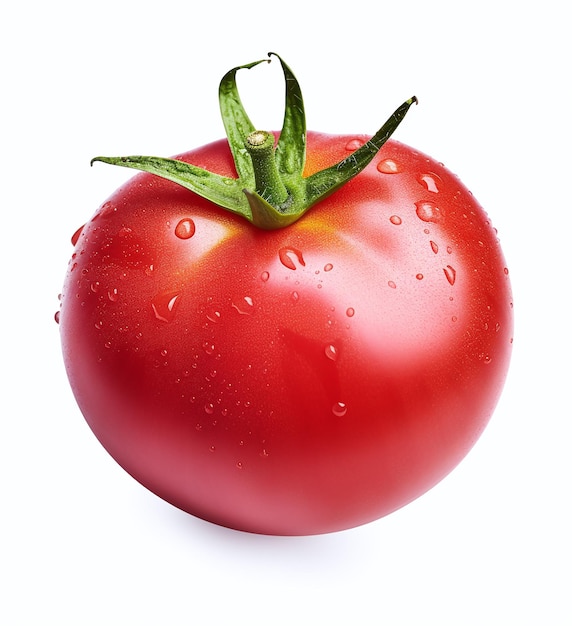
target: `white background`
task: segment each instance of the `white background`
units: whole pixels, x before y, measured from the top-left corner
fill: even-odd
[[[421,1],[360,3],[186,2],[67,2],[6,2],[0,13],[1,113],[1,373],[0,472],[0,623],[8,625],[289,624],[487,625],[572,625],[570,396],[571,174],[571,51],[566,3]],[[513,282],[516,322],[513,360],[505,391],[487,431],[463,463],[433,491],[389,517],[351,531],[310,538],[260,537],[219,528],[181,513],[144,490],[115,464],[91,434],[73,400],[61,362],[58,328],[53,319],[71,248],[70,235],[130,173],[102,165],[90,169],[89,158],[98,154],[174,154],[222,137],[216,88],[229,68],[264,57],[270,49],[280,53],[295,71],[304,92],[309,128],[336,133],[373,133],[400,102],[416,93],[419,99],[395,137],[439,159],[460,176],[485,207],[499,231]],[[282,80],[277,63],[241,75],[244,102],[258,127],[279,128],[282,115]]]

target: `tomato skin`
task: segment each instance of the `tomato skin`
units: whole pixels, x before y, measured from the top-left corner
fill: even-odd
[[[276,535],[316,534],[346,529],[378,519],[420,496],[447,475],[466,455],[488,423],[501,392],[509,365],[513,328],[512,305],[508,273],[497,236],[482,208],[460,181],[435,160],[391,139],[364,171],[290,227],[265,232],[174,184],[146,173],[136,175],[107,200],[80,232],[66,277],[59,320],[65,365],[75,397],[92,431],[117,462],[146,487],[174,505],[198,517],[239,530]],[[308,134],[307,174],[338,161],[366,137]],[[224,175],[235,175],[226,140],[187,153],[178,158]]]

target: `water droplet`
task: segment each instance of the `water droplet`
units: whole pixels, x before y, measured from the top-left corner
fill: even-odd
[[[435,254],[437,254],[439,250],[438,244],[436,242],[432,241],[430,241],[430,245],[432,250]]]
[[[212,342],[208,341],[204,341],[206,342],[203,342],[202,347],[205,353],[209,355],[213,354],[215,350],[215,346]]]
[[[213,453],[215,452],[216,448],[213,444],[211,447],[210,445],[209,451]]]
[[[60,320],[60,311],[56,311],[55,316],[54,314],[54,319],[57,324],[59,324]]]
[[[151,304],[156,319],[166,322],[170,322],[173,319],[176,307],[178,305],[180,294],[175,292],[170,292],[166,293],[158,294],[153,300]]]
[[[441,217],[442,217],[440,208],[431,202],[427,201],[420,201],[415,203],[417,216],[424,222],[431,222],[435,223],[440,221]]]
[[[82,225],[74,232],[71,238],[71,242],[74,247],[77,243],[85,225]]]
[[[206,414],[211,415],[214,413],[214,407],[213,403],[207,403],[206,405],[205,403],[204,409]]]
[[[346,415],[347,411],[347,406],[345,403],[341,402],[336,402],[332,407],[332,412],[335,416],[340,417],[342,417]]]
[[[509,275],[509,270],[506,266],[504,269],[504,271],[503,269],[505,275]]]
[[[244,466],[242,462],[240,461],[239,460],[236,464],[237,469],[241,470],[244,469]]]
[[[377,170],[382,173],[387,174],[395,174],[400,172],[401,170],[400,166],[392,159],[386,159],[379,162],[377,166]]]
[[[395,215],[392,215],[389,219],[392,224],[396,225],[400,225],[402,224],[402,220],[399,216]]]
[[[456,317],[458,316],[452,316],[452,319],[451,317],[452,322],[456,322],[458,318]]]
[[[452,266],[448,265],[445,269],[444,267],[443,270],[447,279],[450,284],[450,285],[454,285],[456,277],[456,271]]]
[[[118,235],[121,239],[121,237],[125,237],[129,235],[133,232],[131,228],[127,227],[123,227],[118,231]]]
[[[259,456],[263,458],[267,458],[269,455],[269,454],[266,449],[262,449],[259,455]]]
[[[347,307],[346,313],[347,317],[351,317],[350,318],[354,316],[355,312],[354,308],[350,307],[348,309]]]
[[[299,300],[299,294],[297,291],[293,291],[291,294],[291,300],[294,302],[298,302]]]
[[[424,277],[422,273],[417,273],[416,275],[416,279],[418,280],[422,280]]]
[[[100,217],[105,218],[110,217],[117,209],[113,206],[111,202],[107,201],[101,207],[99,211],[96,216],[96,217]]]
[[[195,225],[194,221],[190,218],[182,218],[178,223],[175,228],[175,234],[179,239],[186,240],[191,238],[195,233]]]
[[[253,311],[254,306],[253,304],[253,300],[250,296],[246,296],[237,302],[233,302],[232,306],[239,314],[244,315],[250,315]]]
[[[393,289],[396,289],[396,284],[395,282],[390,280],[389,282],[388,280],[388,286]]]
[[[269,279],[270,275],[268,271],[263,271],[260,276],[260,277],[263,282],[267,282]]]
[[[303,258],[302,253],[297,249],[288,247],[284,247],[279,250],[279,258],[282,264],[287,268],[293,270],[297,270],[297,263],[301,266],[305,266],[305,262]]]
[[[117,288],[113,288],[108,291],[108,297],[109,301],[114,302],[116,302],[118,299],[118,292]]]
[[[218,323],[221,319],[221,313],[219,310],[218,305],[211,305],[207,308],[206,312],[206,316],[208,320],[214,323]]]
[[[363,141],[362,141],[358,139],[355,139],[351,140],[346,144],[345,149],[348,151],[352,151],[352,152],[358,149],[363,145]]]
[[[327,272],[331,271],[333,268],[333,264],[329,263],[327,263],[324,267],[324,271]]]
[[[99,291],[100,285],[99,281],[95,281],[90,284],[90,289],[93,293],[97,293]]]
[[[434,193],[438,193],[439,191],[437,183],[442,183],[441,179],[434,173],[428,173],[420,176],[419,181],[428,191]]]
[[[325,354],[327,358],[333,361],[336,361],[338,357],[338,353],[337,348],[332,344],[330,344],[325,347]]]

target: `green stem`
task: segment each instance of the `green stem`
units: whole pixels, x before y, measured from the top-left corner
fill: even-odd
[[[275,150],[274,146],[275,140],[274,135],[265,131],[254,131],[247,136],[245,146],[251,158],[254,171],[255,183],[255,188],[259,196],[271,205],[279,210],[288,205],[289,194],[279,173],[275,156]]]

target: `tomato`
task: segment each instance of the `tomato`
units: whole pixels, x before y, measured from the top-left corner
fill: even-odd
[[[382,517],[421,495],[447,475],[467,454],[489,421],[501,392],[509,364],[513,329],[510,282],[497,234],[485,212],[465,186],[439,162],[403,144],[390,140],[360,173],[289,226],[265,231],[167,179],[141,172],[110,196],[74,238],[75,248],[65,280],[59,316],[64,360],[74,395],[92,431],[115,460],[140,483],[176,507],[217,524],[251,532],[282,535],[316,534],[350,528]],[[333,136],[308,132],[305,176],[337,163],[371,138],[363,136]],[[237,177],[229,143],[224,139],[176,157],[223,176]]]

